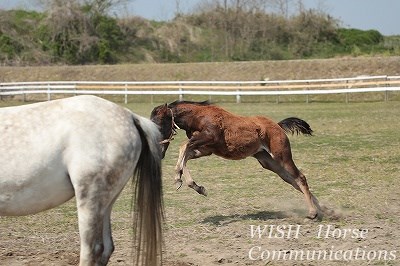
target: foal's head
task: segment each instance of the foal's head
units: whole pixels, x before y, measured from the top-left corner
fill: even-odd
[[[180,129],[174,120],[179,112],[178,110],[190,110],[195,106],[206,106],[211,105],[209,101],[198,102],[186,101],[176,101],[169,104],[165,104],[155,107],[152,112],[150,117],[153,122],[158,126],[164,140],[162,142],[161,140],[163,159],[168,148],[169,144],[173,137],[176,133],[176,129]],[[179,119],[180,121],[193,119],[191,117],[184,117],[180,114]]]
[[[172,111],[169,109],[167,104],[166,104],[155,107],[151,113],[151,115],[150,119],[158,126],[163,138],[163,141],[161,141],[162,149],[162,157],[164,158],[165,154],[172,139],[176,132],[175,131]]]

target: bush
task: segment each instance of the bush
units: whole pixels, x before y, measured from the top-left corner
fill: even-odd
[[[23,47],[19,42],[9,36],[5,34],[3,34],[0,30],[0,54],[2,58],[8,57],[6,58],[11,59],[12,59],[22,51]]]
[[[347,54],[355,56],[374,53],[389,54],[399,54],[400,47],[398,38],[385,38],[376,30],[365,31],[354,29],[340,29],[335,19],[324,13],[313,10],[305,10],[288,17],[282,15],[268,13],[261,9],[231,6],[224,8],[216,6],[191,15],[181,15],[169,22],[149,21],[138,17],[119,19],[84,5],[79,1],[55,1],[45,13],[22,11],[0,11],[0,60],[8,64],[13,62],[14,57],[19,62],[32,63],[107,64],[149,61],[156,62],[242,61],[253,60],[278,60],[308,58],[324,58]]]
[[[383,40],[384,39],[382,34],[375,30],[371,30],[365,31],[357,29],[348,29],[342,28],[338,30],[338,35],[340,39],[342,45],[343,45],[347,47],[357,46],[361,47],[364,46],[368,46],[380,44]]]

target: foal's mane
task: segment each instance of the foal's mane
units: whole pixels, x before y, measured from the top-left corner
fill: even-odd
[[[208,100],[200,102],[180,100],[176,100],[178,101],[175,101],[169,104],[168,105],[169,108],[175,107],[182,104],[190,104],[200,106],[205,106],[212,105],[212,103]]]

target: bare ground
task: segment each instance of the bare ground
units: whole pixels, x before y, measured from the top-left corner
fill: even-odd
[[[358,208],[365,210],[365,213],[355,213],[335,207],[334,213],[327,214],[322,222],[315,222],[304,219],[305,209],[298,194],[292,194],[288,203],[282,204],[283,199],[275,194],[270,196],[265,202],[268,208],[263,209],[258,206],[246,207],[235,203],[222,201],[225,206],[223,211],[209,212],[205,215],[193,214],[197,223],[190,226],[180,225],[175,227],[171,226],[166,230],[165,239],[164,265],[171,266],[204,265],[370,265],[398,265],[400,244],[399,245],[400,230],[397,220],[400,214],[398,205],[399,193],[392,193],[394,189],[384,190],[380,189],[368,196],[372,199],[354,199],[354,204],[358,204]],[[77,265],[79,256],[79,239],[75,228],[69,230],[62,226],[47,225],[49,219],[57,219],[53,213],[38,214],[32,220],[33,225],[19,219],[1,218],[6,220],[1,221],[0,265]],[[116,248],[109,265],[132,265],[130,257],[132,251],[129,228],[113,228]],[[300,225],[299,235],[291,235],[284,239],[271,237],[264,235],[260,238],[251,236],[251,225]],[[272,253],[281,251],[288,256],[290,250],[306,252],[322,250],[329,252],[325,260],[294,259],[290,260],[272,259]],[[333,229],[369,230],[364,237],[348,235],[344,238],[325,237],[327,225]],[[167,223],[176,225],[176,221],[187,215],[167,205]],[[347,252],[350,263],[345,260],[342,253],[330,259],[337,252]],[[317,238],[319,226],[324,226],[322,238]],[[386,199],[374,203],[372,211],[370,207],[373,198]],[[390,252],[379,259],[377,253],[381,251]],[[184,191],[192,197],[201,197],[188,191]],[[196,206],[198,212],[203,206]],[[124,223],[131,224],[127,218]],[[245,202],[246,198],[237,200]],[[120,213],[116,219],[121,220]],[[395,255],[392,260],[390,254]]]

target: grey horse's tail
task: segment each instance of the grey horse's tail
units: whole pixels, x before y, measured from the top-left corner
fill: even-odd
[[[295,132],[298,136],[300,133],[308,135],[312,135],[313,131],[310,126],[307,122],[301,119],[295,117],[291,117],[283,120],[278,123],[279,126],[287,133],[295,134]]]
[[[161,161],[161,151],[159,143],[161,138],[158,128],[150,120],[140,117],[134,116],[134,122],[139,133],[142,144],[142,148],[135,172],[136,179],[135,192],[134,222],[133,220],[135,242],[136,246],[136,265],[154,265],[161,264],[162,257],[161,254],[163,241],[162,236],[162,230],[164,218],[162,194]]]

